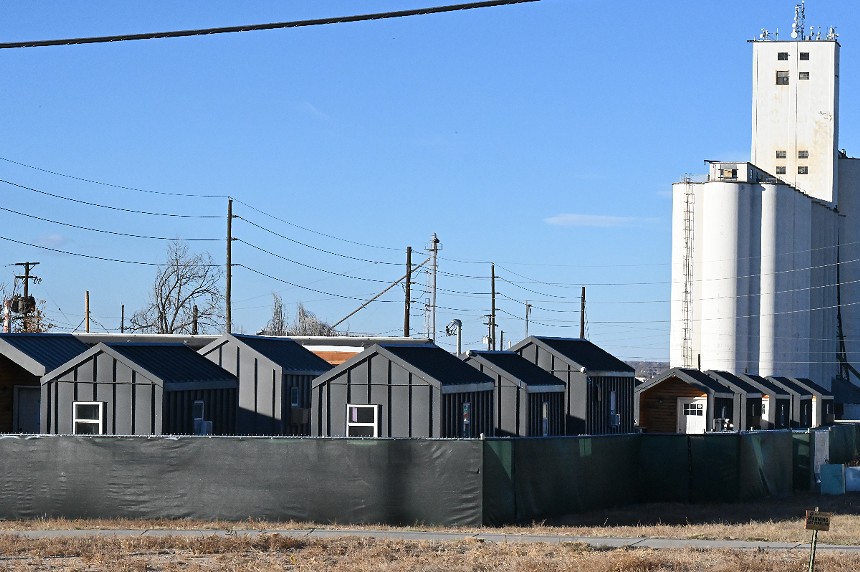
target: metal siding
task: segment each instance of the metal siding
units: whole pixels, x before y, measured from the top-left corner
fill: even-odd
[[[410,422],[413,406],[411,399],[409,386],[410,382],[410,374],[404,368],[397,364],[392,362],[390,366],[391,377],[390,394],[389,416],[391,420],[391,432],[392,436],[401,437],[413,437],[414,435],[410,426]]]
[[[411,427],[410,436],[419,438],[436,437],[440,437],[440,429],[437,427],[434,433],[434,426],[433,411],[439,411],[439,409],[434,409],[432,401],[435,392],[433,387],[426,384],[420,379],[410,374],[409,403],[409,411],[411,414]]]
[[[151,413],[152,405],[152,393],[149,381],[140,375],[135,375],[135,388],[132,407],[135,413],[133,432],[137,435],[150,435],[154,433],[153,421]]]
[[[73,434],[73,409],[75,382],[58,381],[56,384],[57,390],[57,412],[56,433],[63,434]]]
[[[445,419],[442,404],[442,391],[430,385],[426,385],[430,409],[428,416],[428,425],[431,432],[427,437],[442,437]],[[421,399],[421,392],[418,392],[418,398]]]
[[[522,425],[521,421],[527,417],[523,412],[519,388],[503,376],[497,376],[497,389],[496,393],[497,407],[496,425],[499,430],[499,436],[523,436]]]
[[[95,359],[95,368],[94,375],[91,379],[95,381],[104,382],[114,382],[115,367],[116,361],[112,356],[104,353],[99,353]]]
[[[351,376],[339,376],[329,381],[327,384],[329,395],[329,407],[328,416],[330,436],[341,436],[345,435],[345,404],[351,402],[349,399],[349,384]]]

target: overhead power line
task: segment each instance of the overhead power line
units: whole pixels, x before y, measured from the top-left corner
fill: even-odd
[[[76,199],[30,187],[9,181],[1,178],[0,182],[22,189],[36,193],[72,202],[100,208],[124,212],[154,216],[160,216],[180,218],[213,219],[218,219],[223,218],[223,215],[195,215],[145,211],[113,206]]]
[[[486,1],[399,11],[327,18],[260,24],[173,31],[77,38],[0,43],[0,49],[58,46],[155,39],[173,38],[230,33],[293,28],[396,18],[466,10],[539,1],[540,0],[491,0]]]

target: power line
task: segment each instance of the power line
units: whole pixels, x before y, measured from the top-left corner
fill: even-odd
[[[83,230],[113,235],[144,239],[159,240],[175,240],[177,237],[167,237],[140,235],[134,234],[82,226],[55,220],[41,217],[39,216],[10,209],[0,206],[0,210],[15,214],[21,216],[60,225]],[[221,238],[183,238],[182,241],[221,241]]]
[[[539,1],[537,0],[492,0],[480,2],[379,13],[339,17],[261,24],[174,31],[77,38],[0,43],[0,49],[76,45],[85,44],[171,38],[243,32],[293,28],[396,18],[507,5]]]
[[[235,267],[243,268],[261,276],[280,282],[287,285],[327,296],[343,299],[364,301],[365,298],[345,295],[320,290],[294,283],[258,270],[249,266],[242,264],[234,264]],[[379,302],[385,303],[389,302],[391,303],[400,301],[386,300],[379,300]]]
[[[67,251],[62,250],[30,243],[9,238],[4,236],[0,236],[0,240],[4,240],[9,242],[58,253],[110,262],[149,266],[159,266],[158,263],[139,261],[133,261],[109,258]],[[219,265],[209,265],[212,266],[221,266]]]
[[[224,217],[220,215],[195,215],[155,212],[137,210],[107,205],[76,199],[30,187],[9,181],[1,178],[0,182],[19,188],[44,195],[76,203],[83,204],[90,206],[135,214],[141,214],[153,216],[160,216],[180,218],[209,219],[219,219]]]
[[[228,195],[221,195],[199,194],[172,192],[150,190],[110,183],[103,182],[96,180],[75,176],[44,168],[31,165],[0,156],[0,161],[3,161],[20,166],[45,173],[70,179],[93,184],[119,189],[151,194],[197,198],[228,198]]]

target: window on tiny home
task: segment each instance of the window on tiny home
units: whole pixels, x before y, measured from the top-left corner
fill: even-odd
[[[73,402],[73,434],[91,434],[100,435],[104,433],[104,418],[105,402]]]
[[[300,392],[298,387],[292,387],[290,391],[291,399],[291,407],[300,407]]]
[[[379,405],[374,404],[368,405],[347,404],[346,409],[346,437],[378,437]]]
[[[547,437],[549,434],[549,402],[543,401],[541,409],[542,421],[541,425],[542,429],[542,436]]]
[[[465,438],[469,438],[472,436],[471,425],[471,421],[472,407],[471,402],[464,402],[462,406],[462,416],[461,433],[461,437]]]

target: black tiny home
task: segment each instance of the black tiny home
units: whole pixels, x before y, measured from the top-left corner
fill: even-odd
[[[332,368],[328,362],[289,338],[244,335],[238,334],[225,334],[199,350],[201,354],[236,376],[239,381],[239,406],[236,430],[237,435],[310,435],[311,381]]]
[[[565,386],[562,381],[514,352],[504,351],[472,351],[467,353],[464,361],[492,378],[495,383],[494,404],[495,436],[515,436],[534,437],[564,435],[564,396]]]
[[[238,382],[236,377],[188,347],[175,344],[109,344],[100,343],[42,376],[41,432],[56,434],[159,435],[166,434],[205,434],[230,435],[235,433]]]
[[[0,337],[0,433],[40,433],[40,405],[41,399],[40,378],[47,372],[87,350],[89,346],[79,341],[72,334],[36,333],[2,333]]]
[[[562,380],[566,384],[565,403],[565,435],[626,433],[634,431],[634,402],[635,369],[626,364],[586,339],[530,336],[512,347],[511,351],[515,352]]]
[[[436,345],[394,345],[376,344],[314,380],[312,388],[312,436],[383,437],[471,438],[493,434],[493,380]]]

